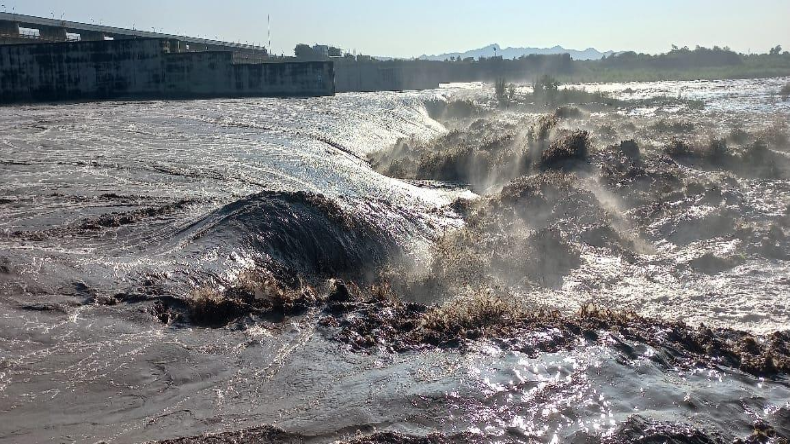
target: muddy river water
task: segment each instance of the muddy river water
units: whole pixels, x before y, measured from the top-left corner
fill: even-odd
[[[217,329],[158,319],[150,309],[158,300],[184,298],[197,287],[230,282],[255,263],[309,261],[306,244],[322,259],[338,248],[356,249],[344,239],[329,245],[320,233],[309,243],[271,242],[269,234],[303,229],[311,237],[310,214],[287,204],[271,205],[265,192],[319,193],[388,237],[419,266],[438,237],[464,226],[465,220],[452,204],[456,199],[480,200],[481,190],[387,177],[370,167],[367,155],[394,145],[400,139],[428,142],[463,124],[431,117],[425,101],[465,98],[488,104],[493,94],[489,85],[467,84],[420,92],[337,95],[329,98],[90,103],[0,107],[0,443],[134,443],[274,426],[310,442],[331,442],[384,431],[413,436],[466,434],[490,442],[582,442],[614,436],[628,424],[648,429],[699,430],[728,442],[749,436],[759,421],[790,437],[790,382],[787,373],[763,377],[725,366],[678,367],[660,362],[655,347],[614,336],[549,353],[521,353],[482,338],[461,349],[428,347],[399,353],[375,348],[360,352],[335,339],[320,325],[321,309],[279,321],[247,320]],[[619,216],[610,224],[619,230],[636,231],[645,246],[627,260],[605,248],[575,240],[579,263],[558,283],[516,292],[526,300],[569,313],[590,302],[652,318],[747,331],[758,336],[790,329],[790,272],[784,232],[790,234],[790,182],[785,175],[749,177],[678,163],[687,190],[663,203],[669,209],[646,216],[615,191],[584,175],[601,208]],[[636,105],[608,111],[590,110],[583,125],[599,128],[606,120],[631,121],[634,135],[663,118],[705,122],[707,130],[726,134],[736,127],[757,133],[790,119],[790,105],[774,95],[787,79],[585,85]],[[706,191],[693,196],[691,182],[716,186],[716,200]],[[500,111],[496,119],[516,122],[523,118],[519,110]],[[705,105],[660,104],[660,97],[688,99]],[[769,145],[774,155],[788,157],[788,151]],[[366,262],[366,249],[351,257]],[[742,225],[755,235],[744,241]],[[118,297],[146,293],[146,298]]]

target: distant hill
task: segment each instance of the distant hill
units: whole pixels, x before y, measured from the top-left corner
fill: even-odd
[[[561,54],[568,53],[575,60],[600,60],[604,55],[608,57],[616,53],[613,51],[601,52],[593,48],[589,48],[584,50],[578,50],[566,49],[560,46],[556,46],[552,48],[502,48],[497,44],[492,44],[485,47],[460,53],[451,53],[436,55],[424,55],[418,58],[424,60],[435,60],[442,61],[451,57],[472,58],[477,59],[480,57],[492,57],[495,53],[494,48],[496,48],[496,55],[501,56],[506,59],[512,59],[532,54],[543,55]]]

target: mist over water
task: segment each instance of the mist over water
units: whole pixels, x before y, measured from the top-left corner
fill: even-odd
[[[529,306],[572,314],[588,303],[662,320],[769,335],[790,328],[790,271],[787,260],[790,194],[787,146],[768,145],[775,167],[771,175],[688,160],[669,161],[664,149],[674,136],[701,143],[741,128],[754,137],[788,122],[790,105],[772,95],[787,79],[588,85],[634,105],[618,109],[584,108],[582,118],[561,120],[552,138],[578,128],[591,131],[590,161],[554,182],[549,173],[503,172],[474,184],[384,176],[372,168],[367,157],[402,143],[430,146],[455,131],[493,138],[512,132],[508,143],[521,144],[543,113],[521,109],[495,110],[490,86],[468,84],[412,93],[341,94],[335,97],[294,100],[261,99],[48,105],[0,108],[0,172],[0,442],[141,442],[272,425],[307,441],[328,442],[381,431],[423,436],[436,432],[458,441],[573,442],[629,440],[629,431],[662,430],[663,436],[747,438],[761,420],[782,436],[790,435],[790,384],[785,373],[762,377],[724,364],[687,365],[684,352],[608,332],[542,353],[512,344],[560,342],[561,332],[549,329],[531,336],[482,338],[461,348],[418,347],[399,353],[380,344],[362,351],[334,337],[317,307],[283,320],[253,315],[214,329],[175,320],[158,306],[179,307],[198,287],[230,288],[246,269],[284,265],[304,275],[370,281],[380,268],[403,262],[414,275],[441,269],[440,290],[400,297],[438,304],[479,286],[495,288]],[[623,179],[631,170],[603,171],[617,162],[608,147],[635,138],[650,182],[643,189]],[[426,101],[474,100],[484,112],[470,119],[433,119]],[[463,262],[504,238],[517,241],[517,248]],[[464,216],[461,203],[475,202],[490,211],[477,222]],[[662,124],[694,122],[694,130],[671,133],[656,130]],[[517,194],[542,185],[544,202]],[[747,152],[752,140],[730,143],[733,149]],[[521,173],[533,177],[511,188],[507,185]],[[655,337],[671,336],[671,328],[655,327]],[[677,98],[704,102],[704,109],[678,102]],[[506,203],[509,189],[517,203]]]

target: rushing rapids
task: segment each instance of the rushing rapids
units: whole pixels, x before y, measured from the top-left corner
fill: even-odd
[[[106,103],[1,108],[0,188],[0,442],[427,442],[779,442],[790,437],[790,180],[789,105],[773,95],[786,79],[585,86],[605,90],[618,104],[582,103],[560,108],[516,101],[506,108],[497,105],[490,86],[469,84],[416,93],[349,94],[317,99]]]

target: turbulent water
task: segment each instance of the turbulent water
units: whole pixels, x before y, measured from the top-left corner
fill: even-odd
[[[155,304],[176,304],[202,286],[228,286],[244,269],[273,263],[310,275],[357,274],[362,281],[396,249],[416,269],[428,267],[436,240],[466,225],[454,201],[484,199],[483,192],[460,185],[385,177],[372,169],[366,157],[406,139],[425,144],[466,123],[433,120],[424,102],[464,97],[489,104],[493,91],[483,85],[457,85],[419,93],[344,94],[329,98],[289,100],[264,99],[77,104],[0,107],[0,363],[0,442],[142,442],[274,426],[307,441],[327,442],[387,431],[402,437],[432,434],[483,441],[552,442],[623,439],[631,426],[644,435],[657,429],[686,438],[731,440],[749,436],[761,420],[779,435],[790,436],[790,384],[785,373],[762,378],[727,366],[674,367],[655,357],[664,352],[648,345],[616,337],[545,353],[521,353],[484,338],[463,349],[427,347],[400,353],[383,350],[358,351],[335,339],[319,324],[319,309],[282,320],[249,319],[223,328],[205,328],[164,318]],[[759,335],[790,329],[790,274],[784,234],[790,220],[790,181],[785,173],[770,177],[733,177],[718,170],[680,163],[668,168],[683,175],[685,190],[662,203],[664,210],[637,217],[641,210],[591,176],[579,175],[616,231],[633,233],[636,246],[629,260],[571,233],[580,261],[552,285],[521,286],[516,295],[529,302],[570,314],[589,302],[658,319],[742,330]],[[607,111],[593,110],[583,124],[586,128],[632,120],[632,137],[660,118],[705,122],[706,131],[725,134],[737,126],[757,133],[790,116],[790,106],[773,95],[788,79],[589,85],[635,105]],[[526,114],[516,110],[496,113],[497,122],[520,122]],[[704,102],[704,108],[684,106],[676,97]],[[748,225],[751,238],[735,235]],[[719,201],[711,202],[710,183]]]

